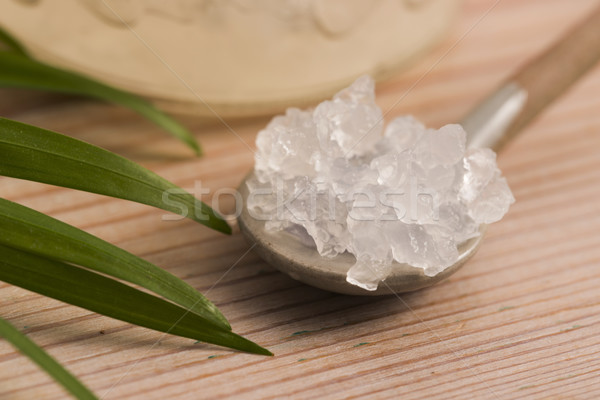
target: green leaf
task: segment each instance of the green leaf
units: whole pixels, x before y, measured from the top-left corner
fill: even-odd
[[[53,67],[29,58],[21,54],[10,52],[0,52],[0,86],[52,91],[64,93],[88,96],[130,108],[169,132],[192,148],[197,154],[201,153],[199,145],[189,131],[173,119],[162,112],[148,102],[134,95],[103,84],[81,75]]]
[[[212,303],[192,287],[168,272],[128,252],[83,231],[46,215],[7,200],[0,198],[0,243],[48,258],[73,263],[122,280],[139,285],[164,297],[217,325],[231,329],[226,319]]]
[[[182,189],[154,173],[127,159],[100,148],[64,135],[0,117],[0,175],[24,179],[81,190],[134,201],[184,215],[189,218],[224,233],[231,233],[231,227],[209,207]]]
[[[96,400],[97,398],[94,394],[64,368],[53,358],[8,322],[0,317],[0,337],[3,337],[17,349],[37,364],[76,398],[82,400]]]
[[[62,262],[43,258],[23,251],[0,245],[0,280],[49,297],[71,304],[117,319],[151,329],[251,353],[266,355],[273,355],[269,351],[250,341],[234,333],[176,305],[99,274]]]
[[[4,44],[5,45],[12,51],[22,55],[26,55],[27,54],[25,50],[21,44],[13,37],[7,32],[4,30],[0,28],[0,43]]]

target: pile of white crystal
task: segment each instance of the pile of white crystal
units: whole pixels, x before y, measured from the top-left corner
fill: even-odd
[[[370,77],[364,76],[313,110],[288,109],[286,115],[276,117],[258,134],[255,177],[247,182],[250,193],[247,205],[252,217],[265,219],[268,231],[290,231],[306,244],[315,247],[322,256],[332,257],[347,251],[356,256],[356,264],[347,272],[347,281],[372,291],[391,273],[394,261],[422,268],[427,276],[434,276],[454,263],[458,256],[457,246],[468,239],[477,236],[479,226],[500,220],[514,201],[511,191],[496,164],[495,153],[488,149],[465,149],[466,134],[460,125],[447,125],[437,130],[427,128],[411,116],[395,118],[384,130],[381,110],[374,102],[374,83]]]

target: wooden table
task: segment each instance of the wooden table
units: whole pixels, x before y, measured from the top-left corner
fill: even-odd
[[[158,333],[107,318],[0,283],[0,313],[70,369],[104,399],[296,398],[509,399],[516,398],[587,399],[600,398],[600,175],[600,67],[594,70],[502,152],[499,161],[517,200],[504,220],[492,226],[480,251],[460,272],[436,287],[398,297],[372,298],[340,296],[305,286],[272,269],[256,256],[238,232],[229,238],[190,221],[161,221],[163,212],[134,203],[7,178],[0,179],[0,195],[69,222],[164,267],[208,295],[230,319],[235,330],[272,350],[277,356],[270,358],[243,354]],[[467,0],[463,14],[444,43],[409,70],[378,88],[378,102],[390,117],[410,113],[435,126],[458,120],[474,103],[529,57],[536,53],[592,8],[594,1],[542,0],[500,0]],[[268,119],[227,120],[237,137],[217,121],[184,120],[204,145],[206,157],[193,159],[186,148],[131,112],[95,102],[51,95],[3,90],[0,101],[0,115],[66,133],[129,157],[184,187],[193,187],[196,180],[212,190],[236,187],[253,164],[254,137]],[[4,342],[0,342],[0,399],[65,398],[65,393],[33,364]],[[224,201],[224,212],[232,208],[231,202]]]

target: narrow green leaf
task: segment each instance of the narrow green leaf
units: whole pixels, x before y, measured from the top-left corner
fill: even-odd
[[[231,233],[231,227],[208,206],[167,180],[125,158],[100,148],[61,134],[0,117],[0,175],[24,179],[81,190],[134,201],[177,213],[224,233]]]
[[[0,317],[0,337],[3,337],[17,349],[37,364],[76,398],[82,400],[96,400],[97,398],[92,392],[65,369],[53,358],[37,345],[8,322]]]
[[[164,270],[128,252],[83,231],[46,215],[7,200],[0,198],[0,243],[48,258],[76,264],[128,282],[136,284],[168,299],[202,317],[226,328],[231,329],[227,321],[214,304],[185,282]]]
[[[136,96],[101,83],[76,73],[56,68],[29,58],[22,54],[11,52],[0,52],[0,86],[52,91],[57,92],[87,96],[113,103],[132,109],[172,134],[193,149],[197,155],[201,153],[199,145],[189,131],[172,118],[168,116],[146,101]]]
[[[4,44],[6,47],[12,51],[22,55],[27,55],[27,54],[24,48],[14,37],[0,27],[0,43]]]
[[[43,258],[20,250],[0,245],[0,280],[49,297],[71,304],[117,319],[151,329],[247,352],[265,355],[273,355],[269,351],[250,341],[234,333],[176,305],[99,274],[62,262]]]

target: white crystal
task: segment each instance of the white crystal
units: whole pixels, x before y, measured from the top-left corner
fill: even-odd
[[[391,271],[391,262],[383,260],[372,259],[367,256],[362,256],[357,259],[356,264],[347,272],[347,281],[352,284],[363,288],[370,291],[376,290],[380,282],[386,279],[389,275]]]
[[[474,220],[480,223],[488,224],[499,221],[508,211],[509,207],[515,200],[505,179],[499,176],[485,186],[479,197],[469,204],[470,209],[469,214]]]
[[[401,152],[412,148],[421,137],[426,130],[425,126],[422,123],[411,116],[401,116],[403,117],[398,117],[391,121],[387,126],[384,133],[385,142],[392,151]]]
[[[285,115],[276,117],[258,134],[255,173],[256,178],[248,181],[249,195],[247,206],[251,214],[267,215],[266,230],[291,232],[305,245],[315,247],[322,256],[332,257],[348,251],[356,257],[356,263],[347,273],[348,282],[373,291],[392,271],[395,262],[406,263],[423,270],[426,275],[434,276],[453,264],[458,258],[458,245],[479,234],[479,224],[499,221],[515,200],[496,163],[495,153],[488,149],[465,149],[466,134],[460,125],[447,125],[437,130],[427,128],[411,116],[399,117],[390,122],[384,131],[382,112],[375,102],[373,80],[365,76],[312,110],[289,109]]]
[[[313,113],[313,117],[316,127],[318,141],[325,156],[332,158],[340,157],[345,158],[352,156],[364,154],[372,149],[380,138],[383,127],[383,120],[381,111],[374,101],[374,81],[367,76],[363,76],[355,81],[352,86],[343,90],[334,96],[333,100],[323,102],[317,106]]]
[[[316,128],[311,113],[290,107],[285,115],[275,117],[264,130],[259,133],[256,143],[260,151],[255,160],[255,170],[261,181],[268,180],[267,176],[274,173],[279,173],[288,179],[298,175],[315,176],[314,166],[318,152],[318,146],[314,139]]]

